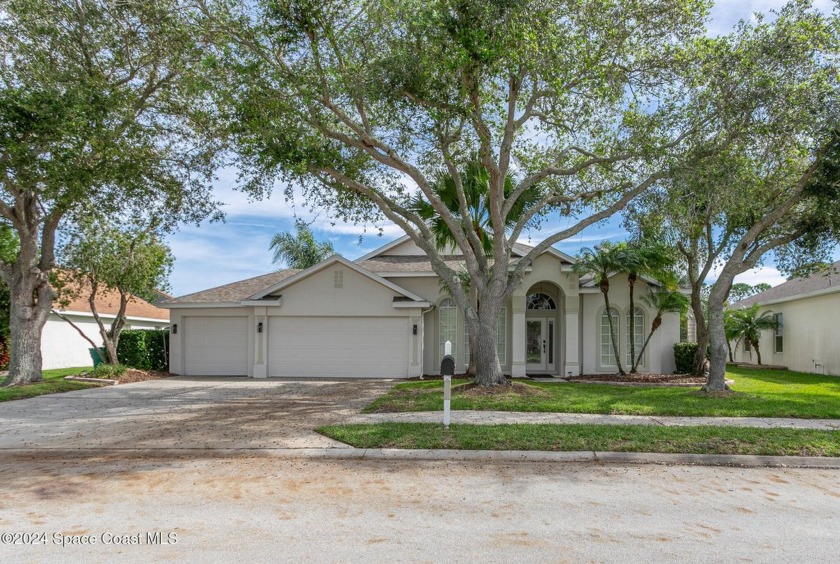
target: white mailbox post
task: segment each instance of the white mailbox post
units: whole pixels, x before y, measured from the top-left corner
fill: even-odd
[[[444,347],[445,354],[441,362],[441,372],[444,382],[444,404],[443,423],[448,429],[451,419],[451,383],[454,372],[455,364],[454,359],[451,354],[451,350],[452,346],[450,341],[446,341]]]

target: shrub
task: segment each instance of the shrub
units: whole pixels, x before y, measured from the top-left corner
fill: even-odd
[[[121,333],[118,349],[118,356],[121,362],[131,367],[143,370],[168,371],[169,345],[169,330],[126,330]]]
[[[693,362],[694,356],[698,348],[698,344],[691,342],[680,342],[673,345],[676,368],[675,372],[679,374],[689,374],[693,372]]]
[[[9,365],[10,359],[10,352],[8,346],[8,341],[1,337],[0,338],[0,370],[7,370]]]
[[[123,375],[129,367],[122,364],[108,364],[104,363],[95,367],[88,373],[88,377],[108,379],[115,379]]]

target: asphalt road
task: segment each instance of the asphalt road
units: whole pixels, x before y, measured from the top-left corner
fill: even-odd
[[[0,533],[42,533],[45,545],[0,544],[0,560],[7,562],[152,561],[363,562],[562,562],[566,561],[829,562],[837,560],[837,541],[840,536],[840,475],[838,471],[639,466],[619,466],[381,461],[333,461],[244,456],[203,459],[197,456],[73,457],[63,453],[53,458],[46,455],[6,456],[0,468]],[[97,545],[59,545],[68,536],[93,536]],[[115,545],[112,539],[139,535],[141,545]],[[146,534],[152,532],[177,544],[149,544]]]

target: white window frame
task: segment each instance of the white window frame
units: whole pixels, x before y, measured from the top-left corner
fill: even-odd
[[[450,340],[452,347],[452,357],[457,358],[457,347],[456,343],[457,333],[458,309],[454,301],[450,298],[446,298],[439,303],[438,308],[438,327],[439,361],[441,361],[445,355],[445,341]],[[444,330],[444,321],[447,321],[447,326]]]
[[[609,324],[607,320],[608,311],[605,307],[600,315],[599,328],[599,363],[602,368],[617,368],[616,361],[612,346]],[[616,331],[617,344],[621,344],[621,315],[617,308],[611,306],[610,310],[614,320],[614,324]],[[605,356],[605,351],[609,353]],[[609,360],[606,363],[605,358]]]
[[[645,336],[644,331],[646,315],[643,309],[639,307],[635,307],[636,316],[634,329],[637,333],[637,340],[635,348],[635,353],[638,357],[640,350],[644,343]],[[631,357],[631,352],[630,317],[631,313],[628,311],[626,317],[626,350],[625,355],[628,366],[632,367],[634,361]],[[643,356],[639,366],[645,366],[645,358]],[[641,317],[641,323],[639,320]]]

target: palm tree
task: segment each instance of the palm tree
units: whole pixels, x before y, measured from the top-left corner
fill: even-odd
[[[328,241],[318,243],[308,225],[298,220],[295,225],[297,233],[285,232],[278,233],[273,236],[269,248],[274,252],[273,263],[283,262],[287,267],[297,269],[306,269],[335,254],[332,243]]]
[[[762,365],[759,343],[762,330],[776,329],[778,325],[774,315],[772,311],[765,311],[759,314],[759,304],[752,304],[754,305],[733,311],[730,318],[730,324],[727,337],[731,336],[736,339],[743,339],[750,344],[752,348],[756,351],[758,365]]]
[[[637,357],[634,357],[634,367],[631,372],[641,363],[641,360],[652,336],[661,325],[663,314],[670,312],[678,312],[681,314],[688,310],[690,303],[689,297],[684,294],[675,286],[667,286],[652,288],[647,296],[643,296],[642,299],[656,314],[652,320],[650,330],[641,348]]]
[[[625,244],[615,244],[605,240],[593,249],[587,248],[582,249],[573,266],[573,271],[579,274],[591,274],[594,282],[599,288],[604,298],[605,308],[610,329],[611,343],[619,374],[625,375],[620,356],[614,321],[611,311],[609,296],[610,285],[609,277],[621,268],[621,257]]]
[[[732,341],[735,342],[734,348],[736,351],[741,339],[739,332],[738,325],[735,319],[736,310],[732,309],[727,309],[724,313],[724,329],[727,342],[728,353],[730,362],[734,362],[734,355]]]
[[[489,173],[479,161],[474,158],[459,175],[471,222],[471,228],[475,233],[485,254],[491,255],[493,250],[493,236],[487,198],[489,191]],[[433,207],[422,195],[418,194],[411,207],[428,223],[435,237],[435,244],[440,251],[456,246],[456,240],[450,228]],[[434,186],[434,191],[441,201],[456,217],[461,218],[459,197],[455,180],[451,174],[440,174]],[[530,189],[518,199],[505,220],[505,227],[514,226],[522,214],[540,199],[541,191],[538,186]],[[468,273],[464,272],[459,278],[477,311],[480,306],[477,300],[477,294],[471,287]],[[509,175],[505,180],[505,197],[509,196],[514,188],[514,181]],[[469,366],[467,368],[467,375],[475,375],[474,354],[470,354]],[[474,351],[473,332],[469,331],[470,351]],[[441,280],[441,288],[451,293],[445,281]]]
[[[487,199],[490,178],[487,169],[479,162],[475,160],[468,163],[459,174],[468,210],[472,223],[471,227],[480,241],[484,252],[488,255],[492,254],[493,236]],[[442,250],[455,245],[455,238],[449,227],[424,197],[419,193],[411,207],[428,222],[435,236],[438,249]],[[460,219],[460,204],[455,179],[449,174],[442,174],[436,180],[434,191],[441,201],[454,215]],[[521,195],[505,219],[505,227],[511,227],[516,224],[523,212],[537,202],[543,196],[538,186],[530,189]],[[513,179],[508,175],[505,179],[505,197],[509,196],[514,188]]]
[[[630,373],[636,373],[638,366],[637,357],[635,349],[635,286],[641,276],[650,276],[656,279],[669,279],[673,276],[667,271],[673,264],[672,251],[660,242],[644,239],[640,239],[627,244],[618,244],[619,249],[616,254],[618,270],[628,272],[629,300],[629,335],[630,357],[632,363]]]

